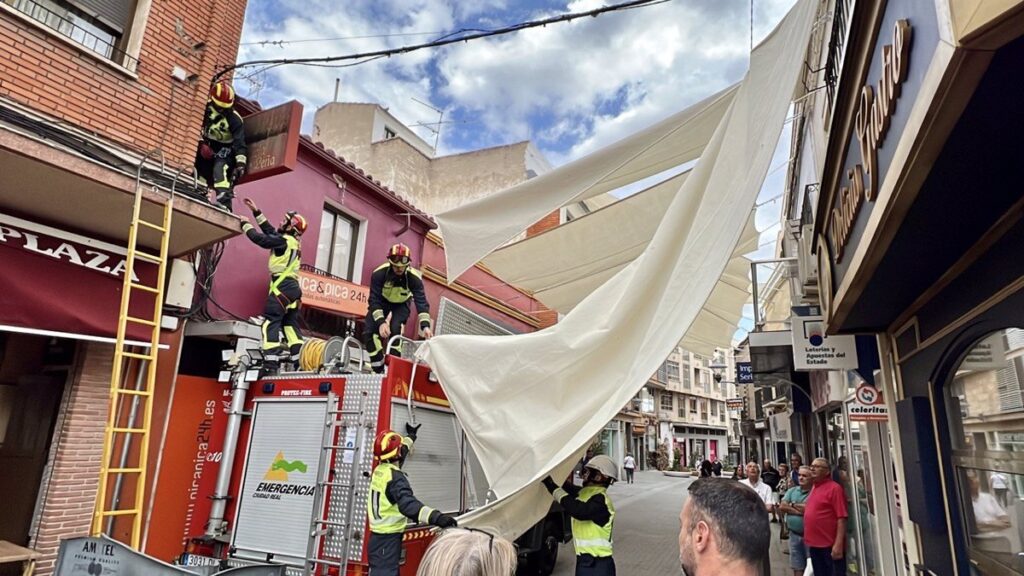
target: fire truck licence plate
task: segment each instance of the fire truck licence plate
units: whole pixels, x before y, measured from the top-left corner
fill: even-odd
[[[219,566],[220,562],[219,559],[186,553],[181,556],[181,565],[188,566]]]

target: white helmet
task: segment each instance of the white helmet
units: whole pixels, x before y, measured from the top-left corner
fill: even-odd
[[[586,463],[585,468],[590,468],[615,481],[618,481],[618,468],[608,456],[604,455],[598,455],[593,457]]]

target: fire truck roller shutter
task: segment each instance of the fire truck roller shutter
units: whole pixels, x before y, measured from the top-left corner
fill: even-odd
[[[407,475],[416,497],[426,505],[447,513],[460,513],[462,464],[460,456],[461,432],[453,412],[417,403],[414,407],[416,422],[422,425],[412,451],[401,468]],[[395,400],[393,405],[391,426],[393,430],[404,430],[408,417],[407,402]]]

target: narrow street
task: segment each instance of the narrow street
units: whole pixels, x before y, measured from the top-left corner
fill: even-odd
[[[680,574],[678,555],[679,515],[692,479],[669,477],[658,471],[637,472],[634,484],[617,483],[608,490],[617,509],[613,536],[617,573],[634,576],[658,576]],[[787,566],[788,556],[783,556],[779,545],[777,524],[771,524],[773,535],[771,551],[773,576],[791,574]],[[575,558],[572,542],[561,546],[554,576],[570,576],[574,574]]]

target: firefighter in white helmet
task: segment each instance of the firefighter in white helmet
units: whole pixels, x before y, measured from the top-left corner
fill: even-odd
[[[560,488],[549,476],[542,482],[555,499],[572,518],[572,530],[577,558],[575,576],[612,576],[616,574],[612,553],[612,534],[615,510],[611,500],[607,493],[607,488],[618,479],[618,468],[608,456],[598,455],[588,460],[583,469],[583,488],[567,483]]]

